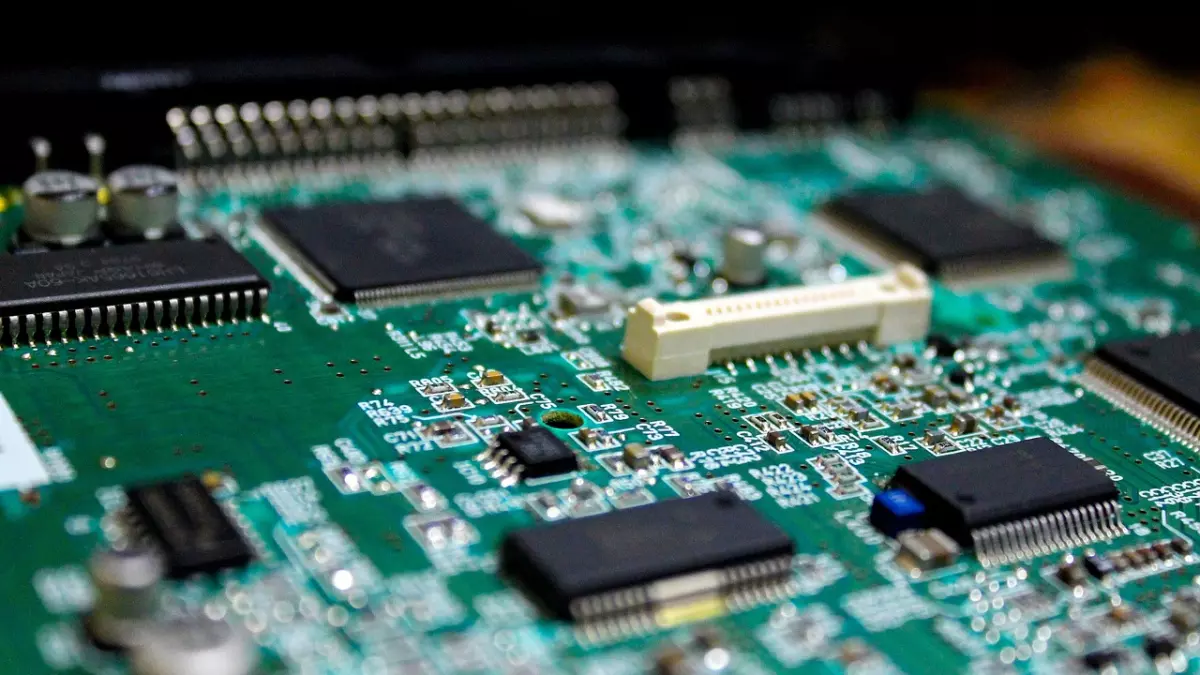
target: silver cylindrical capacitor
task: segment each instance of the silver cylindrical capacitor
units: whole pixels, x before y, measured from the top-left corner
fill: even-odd
[[[257,647],[247,634],[225,622],[204,617],[171,620],[155,626],[145,641],[135,647],[130,654],[130,663],[136,675],[248,675],[256,669],[259,661],[259,653]]]
[[[148,627],[154,622],[158,607],[160,585],[165,573],[164,563],[156,552],[143,548],[119,550],[105,548],[97,551],[89,561],[89,572],[96,591],[95,603],[87,621],[90,634],[97,643],[107,647],[124,648],[130,647],[144,637]]]
[[[766,280],[766,257],[769,240],[765,233],[757,229],[739,226],[732,228],[725,233],[723,240],[723,257],[720,273],[732,286],[758,286]]]
[[[151,165],[130,165],[117,170],[110,174],[107,180],[111,198],[109,205],[109,218],[120,232],[127,234],[138,234],[148,239],[159,239],[177,219],[179,174],[165,168]]]
[[[24,182],[23,187],[25,209],[23,229],[28,236],[39,242],[70,246],[80,244],[91,235],[99,218],[99,194],[101,187],[98,181],[84,174],[68,171],[50,170],[36,173]]]

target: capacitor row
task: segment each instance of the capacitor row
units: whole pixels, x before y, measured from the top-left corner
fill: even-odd
[[[61,246],[76,246],[93,237],[101,220],[105,219],[117,235],[161,239],[177,218],[179,176],[171,170],[154,165],[132,165],[115,170],[102,180],[99,174],[99,158],[103,151],[103,140],[96,136],[90,136],[84,141],[93,160],[93,175],[49,168],[50,144],[43,139],[34,139],[32,143],[37,169],[22,185],[24,209],[22,231],[30,239],[40,243]],[[107,204],[102,204],[102,195],[107,188]]]

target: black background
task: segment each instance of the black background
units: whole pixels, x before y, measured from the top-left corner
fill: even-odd
[[[174,106],[598,80],[613,83],[629,121],[627,136],[638,138],[665,136],[674,125],[665,82],[679,75],[721,75],[733,81],[739,125],[754,128],[767,124],[767,102],[774,92],[819,90],[846,93],[869,87],[888,93],[900,114],[909,107],[913,92],[923,86],[969,82],[995,63],[1042,71],[1092,52],[1117,49],[1136,51],[1171,69],[1186,70],[1200,65],[1200,51],[1191,47],[1190,22],[1157,16],[1045,16],[1035,13],[918,14],[854,16],[799,10],[774,19],[749,5],[744,13],[780,25],[779,32],[714,36],[710,28],[723,22],[705,19],[657,32],[578,35],[587,18],[569,14],[502,23],[489,31],[456,29],[443,18],[414,22],[387,39],[333,23],[319,40],[285,26],[216,25],[220,40],[193,30],[177,36],[167,31],[136,42],[112,36],[72,43],[72,48],[6,49],[0,56],[0,98],[4,132],[0,137],[0,182],[19,183],[33,169],[27,139],[40,134],[54,142],[54,167],[78,169],[86,167],[81,137],[92,130],[108,138],[107,165],[111,168],[136,161],[172,165],[171,139],[164,122],[165,111]]]

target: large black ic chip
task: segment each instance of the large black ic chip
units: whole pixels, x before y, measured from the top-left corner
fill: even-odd
[[[184,578],[197,574],[217,572],[224,569],[243,567],[253,559],[253,551],[237,527],[196,476],[186,476],[182,478],[126,489],[128,506],[134,525],[161,550],[170,575],[175,578]]]
[[[1113,367],[1145,389],[1162,397],[1194,416],[1200,415],[1200,332],[1187,331],[1163,336],[1155,336],[1105,344],[1096,351],[1095,357]]]
[[[301,263],[307,273],[338,301],[365,304],[395,304],[413,300],[527,288],[536,285],[544,267],[523,249],[449,197],[417,197],[391,201],[360,203],[340,203],[273,208],[263,211],[262,218],[278,244]]]
[[[560,439],[544,427],[536,426],[518,431],[503,432],[497,435],[495,454],[500,463],[509,464],[507,472],[524,479],[538,478],[574,472],[579,468],[578,459],[574,452]]]
[[[887,264],[908,262],[951,284],[989,281],[1012,277],[1037,280],[1070,274],[1069,262],[1062,247],[1037,233],[1029,223],[1016,219],[949,187],[938,187],[922,192],[860,191],[836,198],[823,208],[827,227],[864,257]]]
[[[515,531],[505,536],[500,553],[501,569],[557,616],[580,621],[633,612],[655,612],[674,603],[694,602],[782,582],[790,576],[795,544],[782,529],[762,516],[753,506],[730,492],[714,492],[687,499],[673,499],[645,506]],[[691,574],[689,583],[670,583]]]
[[[1103,472],[1048,438],[1036,438],[975,451],[959,453],[901,466],[892,479],[891,487],[904,489],[925,506],[929,523],[945,532],[964,546],[975,546],[983,535],[1004,540],[992,547],[1051,547],[1055,538],[1083,541],[1110,536],[1120,528],[1115,523],[1115,503],[1119,496],[1116,484]]]
[[[37,342],[157,329],[163,330],[200,323],[255,318],[265,311],[269,284],[246,259],[222,240],[168,240],[108,247],[59,250],[3,256],[0,277],[0,343]]]

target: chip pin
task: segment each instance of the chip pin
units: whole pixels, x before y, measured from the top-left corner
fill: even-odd
[[[43,172],[49,170],[49,160],[51,155],[52,149],[51,143],[46,139],[42,137],[35,137],[30,140],[30,145],[35,161],[35,172]]]
[[[208,326],[209,306],[209,296],[205,295],[198,296],[194,310],[195,312],[196,323],[202,326]]]

